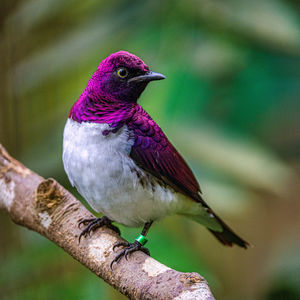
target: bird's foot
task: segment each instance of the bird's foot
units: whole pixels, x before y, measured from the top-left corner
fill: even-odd
[[[82,224],[86,226],[82,231],[79,236],[79,244],[81,239],[82,236],[86,237],[88,235],[90,236],[92,231],[93,232],[98,228],[105,226],[111,229],[120,235],[120,231],[119,228],[113,225],[111,220],[105,216],[104,216],[100,218],[93,218],[80,220],[80,221],[78,224],[79,229]]]
[[[136,251],[141,251],[148,255],[150,255],[150,254],[149,250],[140,243],[140,242],[136,240],[134,243],[124,242],[120,242],[116,243],[113,247],[113,251],[118,247],[124,247],[121,251],[113,260],[110,265],[110,266],[112,270],[112,267],[115,262],[118,263],[121,259],[124,256],[127,261],[128,259],[128,255]]]

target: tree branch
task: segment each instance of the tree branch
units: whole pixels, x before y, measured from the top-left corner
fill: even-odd
[[[203,277],[196,273],[183,273],[173,270],[162,264],[140,251],[133,253],[127,261],[123,259],[111,269],[110,264],[116,253],[112,251],[113,244],[124,240],[111,230],[105,227],[98,230],[89,238],[83,240],[78,244],[78,236],[80,232],[77,224],[80,219],[92,217],[91,213],[73,196],[53,179],[44,179],[11,157],[0,144],[0,207],[8,212],[12,220],[16,223],[39,233],[55,243],[98,276],[119,291],[131,299],[193,299],[214,300],[206,281]]]

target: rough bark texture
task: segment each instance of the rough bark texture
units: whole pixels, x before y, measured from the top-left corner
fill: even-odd
[[[77,225],[80,219],[94,216],[73,196],[53,179],[45,179],[28,169],[18,161],[12,158],[0,144],[0,207],[8,212],[12,220],[16,223],[39,233],[55,243],[105,281],[130,299],[197,299],[210,300],[214,299],[205,279],[196,273],[182,273],[171,269],[139,251],[132,254],[128,260],[123,259],[111,269],[110,264],[116,253],[112,249],[113,245],[123,239],[114,232],[106,227],[98,230],[89,238],[84,238],[78,244],[78,236],[81,232]]]

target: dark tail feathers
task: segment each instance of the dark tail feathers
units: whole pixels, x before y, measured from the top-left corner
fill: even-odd
[[[231,230],[219,217],[215,215],[215,216],[223,228],[223,231],[221,232],[214,231],[210,229],[209,230],[221,243],[227,246],[231,246],[234,244],[235,244],[246,249],[250,246],[249,243],[248,243],[242,239]]]

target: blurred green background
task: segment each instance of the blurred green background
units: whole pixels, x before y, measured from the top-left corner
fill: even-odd
[[[199,272],[207,279],[217,299],[275,299],[300,299],[300,178],[300,3],[296,0],[187,0],[183,1],[49,0],[30,1],[1,0],[0,83],[0,141],[13,156],[44,177],[53,177],[78,196],[68,182],[61,161],[63,128],[69,109],[85,87],[88,80],[103,58],[118,50],[127,50],[141,57],[155,71],[165,74],[168,78],[162,82],[150,84],[140,99],[140,103],[160,125],[189,163],[198,178],[207,201],[237,232],[255,247],[248,250],[223,247],[200,225],[176,216],[167,218],[154,226],[149,234],[149,247],[154,258],[177,270]],[[0,210],[0,299],[126,299],[42,236],[13,224],[5,213]],[[123,236],[130,240],[134,239],[140,230],[121,227]]]

